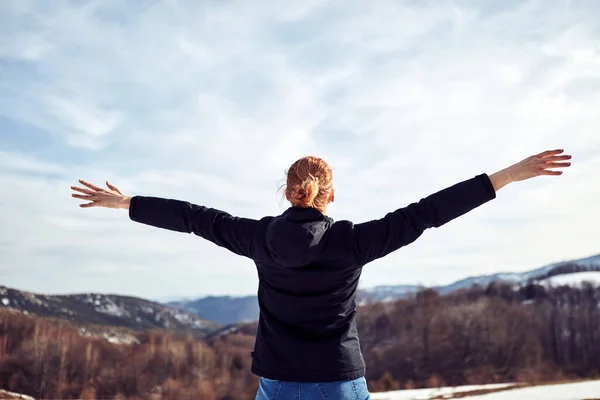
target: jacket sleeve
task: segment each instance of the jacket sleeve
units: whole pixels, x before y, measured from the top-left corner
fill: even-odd
[[[488,174],[481,174],[442,190],[396,211],[389,213],[384,218],[354,225],[354,244],[358,265],[364,265],[415,241],[427,228],[439,227],[495,198],[496,194]]]
[[[229,250],[236,254],[252,258],[254,234],[258,221],[250,219],[235,217],[223,211],[178,200],[153,197],[135,196],[130,200],[129,217],[133,221],[160,228],[179,232],[192,233]]]

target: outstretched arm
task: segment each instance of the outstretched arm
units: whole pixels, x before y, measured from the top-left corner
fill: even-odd
[[[561,155],[564,150],[551,150],[529,157],[491,175],[483,174],[456,184],[391,213],[380,219],[355,225],[354,230],[354,243],[358,264],[364,265],[415,241],[428,228],[439,227],[495,198],[496,192],[510,183],[524,180],[543,175],[561,175],[563,171],[555,171],[551,169],[567,167],[571,164],[563,161],[572,158],[568,155]]]
[[[71,197],[89,201],[79,206],[84,208],[93,207],[118,208],[127,209],[131,220],[152,226],[174,231],[195,234],[237,254],[252,258],[252,254],[254,234],[258,221],[250,219],[235,217],[223,211],[198,205],[183,201],[156,197],[130,196],[123,195],[119,190],[108,182],[106,182],[108,189],[104,189],[85,181],[78,181],[87,188],[72,186],[71,189],[80,193],[73,193]]]

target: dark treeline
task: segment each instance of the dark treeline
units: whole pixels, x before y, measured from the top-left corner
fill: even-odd
[[[514,381],[532,383],[557,380],[597,377],[600,366],[600,290],[587,285],[579,289],[566,287],[547,289],[533,284],[516,289],[504,284],[493,284],[486,288],[476,288],[442,296],[431,290],[422,291],[410,299],[367,305],[359,309],[359,330],[368,372],[369,387],[372,391],[450,385],[493,383]],[[252,324],[241,333],[233,334],[206,342],[190,336],[161,332],[136,333],[139,344],[116,345],[99,338],[82,337],[68,322],[41,318],[16,312],[0,312],[0,388],[42,398],[81,399],[200,399],[204,400],[251,399],[255,397],[258,379],[250,373],[250,354],[254,341]]]
[[[511,381],[532,383],[557,380],[597,377],[600,366],[600,289],[587,285],[579,289],[564,286],[550,289],[531,284],[516,290],[509,285],[495,283],[486,288],[474,288],[442,297],[432,290],[424,290],[411,299],[371,305],[361,311],[359,327],[362,339],[362,345],[374,389],[405,388],[507,382]]]

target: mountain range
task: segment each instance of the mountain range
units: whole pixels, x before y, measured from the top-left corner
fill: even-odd
[[[568,282],[577,282],[579,277],[589,280],[596,280],[600,283],[600,253],[598,255],[581,259],[558,262],[525,272],[501,273],[469,277],[447,285],[432,287],[441,294],[448,294],[458,290],[470,288],[477,285],[486,286],[494,282],[502,281],[518,285],[523,285],[533,282],[552,284],[556,285],[562,283],[552,277],[590,272],[592,273],[577,275]],[[259,310],[256,294],[247,296],[210,296],[193,299],[172,300],[166,303],[168,306],[180,309],[201,316],[206,319],[225,325],[253,321],[259,318]],[[413,285],[388,285],[358,290],[356,302],[360,305],[376,302],[392,301],[407,297],[421,290],[423,286]]]
[[[189,332],[199,336],[212,337],[217,333],[227,331],[230,325],[257,321],[259,314],[258,304],[256,295],[242,296],[211,296],[194,299],[185,299],[163,303],[130,296],[110,294],[90,293],[59,295],[38,294],[0,286],[0,312],[4,309],[47,317],[65,319],[85,327],[81,334],[93,334],[94,327],[102,327],[101,334],[106,336],[108,328],[121,328],[135,331],[158,330],[169,330],[177,332]],[[485,287],[494,282],[503,281],[519,286],[534,282],[551,285],[576,285],[584,281],[595,281],[600,284],[600,254],[595,256],[582,259],[559,262],[529,271],[517,273],[501,273],[470,277],[460,280],[449,285],[434,287],[440,294],[446,294],[478,285]],[[364,305],[370,303],[392,301],[410,296],[424,287],[414,285],[390,285],[358,290],[357,299],[358,305]],[[121,340],[114,335],[106,340]]]
[[[18,310],[26,314],[33,314],[45,317],[65,319],[79,324],[126,328],[136,331],[140,331],[156,329],[167,329],[177,331],[186,331],[204,335],[218,328],[217,324],[185,311],[155,302],[134,297],[117,295],[89,293],[85,294],[49,295],[27,292],[0,286],[0,311],[4,308]]]

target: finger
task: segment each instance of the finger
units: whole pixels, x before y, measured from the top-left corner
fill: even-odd
[[[96,193],[96,192],[86,189],[74,186],[71,186],[71,188],[72,190],[87,194],[92,195]]]
[[[87,208],[96,206],[96,203],[95,202],[92,202],[88,203],[80,204],[80,207],[83,208]]]
[[[91,189],[95,190],[96,191],[104,191],[104,189],[103,189],[83,180],[80,179],[79,182],[84,185]]]
[[[106,180],[106,184],[108,188],[120,194],[122,194],[119,190],[119,189],[114,186],[107,181]]]
[[[544,170],[541,170],[540,173],[540,175],[562,175],[563,171]]]
[[[548,150],[538,154],[537,155],[538,158],[543,158],[549,156],[560,154],[564,152],[564,150],[562,149],[557,149],[555,150]]]
[[[560,161],[567,160],[571,159],[573,157],[570,155],[556,155],[554,156],[550,156],[543,158],[544,162]]]
[[[72,197],[80,199],[87,200],[91,199],[93,197],[90,195],[84,195],[76,194],[72,194]]]
[[[567,163],[563,162],[564,163],[559,163],[553,162],[555,163],[545,163],[543,167],[544,169],[549,168],[562,168],[567,167],[571,165],[571,163]]]

